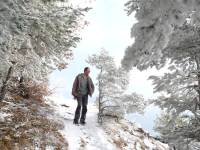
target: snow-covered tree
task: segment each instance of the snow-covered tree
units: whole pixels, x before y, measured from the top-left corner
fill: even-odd
[[[155,127],[154,127],[156,131],[160,133],[161,138],[169,144],[172,149],[184,149],[188,148],[189,144],[187,141],[189,140],[187,139],[180,134],[178,134],[177,129],[188,125],[187,120],[184,120],[184,117],[174,117],[175,115],[171,113],[166,112],[162,112],[162,113],[159,118],[158,117],[155,123]]]
[[[170,120],[171,124],[172,134],[168,135],[169,132],[161,132],[162,136],[167,137],[168,140],[178,137],[175,143],[176,145],[179,140],[179,145],[181,145],[181,141],[189,140],[189,144],[193,143],[192,146],[194,146],[194,142],[199,141],[199,127],[200,122],[199,118],[200,94],[200,73],[199,63],[200,59],[199,52],[200,52],[199,45],[199,30],[200,20],[199,22],[200,14],[200,0],[148,0],[150,1],[142,0],[129,0],[126,5],[128,9],[128,15],[135,11],[135,16],[138,21],[132,28],[131,34],[135,39],[134,43],[126,49],[125,55],[122,61],[122,65],[127,69],[131,69],[132,67],[136,67],[141,70],[143,70],[152,67],[159,69],[165,66],[169,61],[169,66],[170,72],[161,77],[152,76],[154,87],[155,92],[160,92],[164,94],[153,102],[167,111],[166,115],[170,115],[173,119]],[[177,128],[176,124],[176,120],[181,118],[182,121],[187,117],[188,124]],[[165,131],[168,124],[166,121],[161,129]],[[188,114],[189,111],[189,115],[182,117],[183,114]]]
[[[153,101],[154,103],[164,109],[166,109],[168,114],[164,115],[170,115],[174,118],[169,119],[171,125],[170,129],[172,130],[169,132],[164,132],[169,123],[160,121],[165,126],[159,127],[159,131],[161,131],[161,135],[166,138],[170,142],[180,142],[172,144],[183,146],[182,142],[188,141],[188,145],[195,146],[190,143],[195,143],[196,141],[200,141],[200,128],[197,126],[200,126],[200,67],[199,69],[200,61],[200,57],[199,52],[200,48],[199,41],[199,27],[192,26],[189,24],[185,24],[184,26],[177,28],[171,36],[169,42],[168,46],[164,49],[164,53],[170,58],[170,62],[169,66],[170,72],[166,73],[162,77],[152,76],[149,78],[153,80],[154,88],[154,92],[160,92],[164,94],[157,99]],[[186,125],[176,127],[178,126],[176,122],[177,118],[184,120],[187,120]],[[178,149],[188,149],[188,147],[182,148],[178,147]],[[165,118],[162,115],[161,118]],[[177,139],[176,141],[173,139]]]
[[[79,30],[86,24],[83,20],[84,12],[88,11],[88,8],[73,8],[67,0],[36,0],[32,1],[12,0],[2,0],[0,3],[0,68],[0,87],[4,86],[7,81],[6,80],[8,73],[9,68],[11,68],[11,73],[13,77],[24,78],[24,79],[28,78],[35,81],[47,81],[47,76],[52,70],[56,69],[60,70],[66,68],[69,61],[72,57],[72,52],[71,48],[76,46],[76,44],[80,39]]]
[[[162,139],[163,140],[169,144],[172,149],[181,150],[195,150],[200,148],[199,135],[200,133],[198,127],[199,129],[199,125],[198,120],[191,115],[186,113],[182,113],[182,115],[176,116],[176,113],[166,111],[162,113],[159,118],[157,118],[155,127],[154,127],[157,132],[159,132]]]
[[[99,108],[99,118],[100,120],[101,116],[108,115],[109,115],[117,117],[123,117],[124,113],[137,112],[135,111],[142,112],[143,109],[144,111],[145,103],[143,97],[138,95],[135,93],[129,94],[125,94],[129,81],[129,73],[122,68],[121,67],[117,68],[113,58],[109,54],[106,50],[102,50],[99,54],[94,54],[91,56],[89,56],[87,61],[90,65],[94,66],[100,71],[97,78],[98,83],[97,84],[99,92],[99,95],[97,99]]]
[[[76,46],[76,44],[80,39],[78,32],[83,26],[83,20],[81,24],[83,12],[89,10],[87,9],[75,8],[71,7],[69,3],[64,1],[59,3],[60,0],[48,1],[40,0],[30,1],[12,0],[7,1],[0,1],[0,21],[1,19],[0,28],[0,57],[1,75],[8,70],[9,67],[14,65],[13,73],[17,76],[21,76],[22,75],[33,79],[42,80],[46,79],[46,75],[53,69],[64,69],[67,65],[69,60],[72,56],[71,48]]]
[[[181,27],[186,21],[195,26],[200,26],[200,1],[198,0],[138,0],[129,0],[126,4],[128,14],[135,12],[135,16],[138,21],[137,23],[133,25],[131,32],[131,36],[135,39],[133,44],[126,49],[125,55],[122,61],[123,66],[130,70],[133,67],[137,67],[138,69],[143,70],[154,66],[158,68],[163,67],[166,63],[168,56],[165,55],[164,50],[168,44],[170,38],[176,27]]]

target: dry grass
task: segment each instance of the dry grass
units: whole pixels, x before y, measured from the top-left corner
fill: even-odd
[[[127,125],[123,125],[122,123],[121,127],[125,132],[129,132],[130,133],[129,127]]]
[[[80,150],[82,150],[86,148],[87,142],[82,138],[81,137],[80,144]]]
[[[122,138],[120,137],[116,139],[113,139],[113,142],[116,146],[117,147],[121,149],[124,149],[122,148],[127,146],[127,142]]]
[[[0,108],[1,112],[7,113],[11,115],[4,118],[4,122],[0,120],[0,149],[5,150],[22,150],[24,149],[35,150],[37,146],[41,150],[45,150],[46,146],[50,146],[57,150],[68,150],[68,143],[60,133],[59,130],[62,130],[64,127],[62,123],[55,120],[48,119],[47,116],[49,115],[53,115],[53,109],[48,105],[44,102],[43,97],[49,94],[46,84],[37,84],[33,82],[27,82],[24,87],[24,95],[17,88],[20,86],[17,84],[9,86],[9,91],[6,98],[0,102]]]
[[[21,100],[23,98],[35,100],[41,102],[42,102],[45,96],[48,96],[52,94],[52,93],[48,88],[48,84],[46,82],[42,82],[40,83],[30,80],[32,79],[27,79],[22,82],[21,82],[16,78],[13,77],[9,82],[8,87],[8,95],[10,95],[16,99],[14,100]]]
[[[142,150],[144,150],[149,149],[149,148],[145,146],[144,142],[139,141],[135,141],[134,145],[134,149],[139,149],[137,148],[139,144],[139,148]]]
[[[32,81],[30,81],[26,83],[27,93],[28,97],[35,100],[42,101],[44,97],[50,95],[51,93],[48,88],[48,85],[45,83],[36,83]]]

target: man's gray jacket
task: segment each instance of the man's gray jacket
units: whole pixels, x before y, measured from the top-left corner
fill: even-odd
[[[77,75],[74,81],[72,89],[72,94],[74,97],[75,98],[79,97],[80,95],[81,97],[80,90],[80,84],[82,77],[84,74],[82,73],[78,75]],[[92,80],[88,75],[87,79],[88,95],[92,96],[93,92],[94,94],[94,88],[95,90],[94,85]]]

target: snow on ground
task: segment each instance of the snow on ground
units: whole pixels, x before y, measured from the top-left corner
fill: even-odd
[[[61,121],[64,123],[64,129],[60,131],[65,138],[68,142],[69,146],[69,150],[120,150],[118,149],[125,150],[169,150],[168,145],[157,141],[153,138],[141,128],[134,123],[132,123],[127,120],[123,119],[118,122],[112,119],[108,118],[104,120],[104,124],[102,126],[97,123],[97,113],[98,111],[95,105],[91,103],[88,104],[88,110],[86,120],[86,125],[80,125],[78,126],[73,124],[73,120],[75,111],[77,104],[76,100],[70,99],[66,99],[55,97],[48,97],[46,102],[50,104],[54,108],[55,112],[55,116],[46,116],[48,117],[52,117]]]
[[[97,122],[97,109],[93,104],[89,103],[88,106],[88,110],[86,120],[86,125],[80,125],[78,126],[73,124],[74,113],[76,108],[77,104],[76,100],[71,99],[71,100],[53,97],[48,97],[53,101],[47,101],[55,108],[57,115],[60,115],[64,120],[65,129],[61,132],[67,140],[69,144],[69,150],[78,150],[82,149],[95,150],[113,150],[117,148],[114,145],[108,141],[109,138],[104,131],[99,125]]]
[[[5,117],[12,115],[4,112],[0,112],[0,122],[3,122]]]

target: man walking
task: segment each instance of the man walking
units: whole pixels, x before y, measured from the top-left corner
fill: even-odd
[[[72,90],[72,94],[77,101],[77,107],[75,113],[74,122],[72,123],[77,124],[79,123],[79,117],[80,118],[80,122],[80,123],[84,125],[87,122],[85,122],[87,110],[88,99],[88,95],[92,96],[92,95],[94,91],[94,85],[91,78],[89,77],[90,69],[89,67],[85,67],[84,69],[84,73],[78,74],[75,79],[73,85]],[[80,116],[80,114],[81,108],[82,106],[81,119]]]

